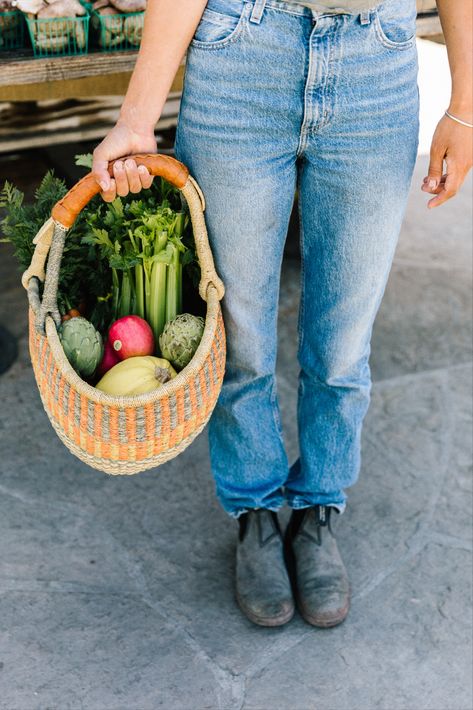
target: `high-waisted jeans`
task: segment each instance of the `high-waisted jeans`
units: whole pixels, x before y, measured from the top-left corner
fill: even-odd
[[[217,494],[225,510],[235,517],[248,509],[260,507],[276,510],[285,502],[295,509],[323,503],[344,510],[346,489],[357,481],[360,464],[360,434],[370,395],[369,355],[372,326],[383,295],[399,233],[416,156],[418,136],[418,98],[414,0],[389,0],[362,14],[321,14],[299,5],[273,0],[209,0],[188,52],[175,149],[177,157],[187,165],[206,196],[206,219],[216,267],[227,288],[222,304],[227,336],[228,358],[223,387],[209,425],[210,458]],[[301,230],[301,300],[298,321],[298,363],[300,367],[297,414],[300,457],[290,466],[283,442],[275,379],[278,298],[283,250],[296,188],[298,193]]]

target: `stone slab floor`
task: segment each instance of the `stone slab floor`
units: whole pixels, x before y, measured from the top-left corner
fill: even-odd
[[[472,709],[470,600],[471,506],[471,305],[470,301],[471,181],[459,197],[441,210],[428,213],[418,186],[426,168],[426,158],[419,159],[412,195],[386,296],[376,324],[372,348],[373,397],[364,432],[362,476],[350,493],[350,504],[337,529],[353,585],[353,609],[346,623],[333,630],[315,630],[296,617],[286,627],[272,630],[255,627],[241,616],[234,601],[232,571],[236,527],[214,500],[205,434],[178,458],[159,469],[128,478],[110,478],[77,462],[60,443],[42,410],[28,361],[24,296],[7,249],[2,247],[0,321],[20,338],[20,358],[0,380],[0,709],[5,710],[155,710],[468,710]],[[284,262],[280,314],[279,390],[289,459],[297,456],[296,401],[296,327],[299,263],[289,259]]]

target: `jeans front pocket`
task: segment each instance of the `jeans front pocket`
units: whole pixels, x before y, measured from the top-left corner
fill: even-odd
[[[219,49],[236,40],[242,33],[248,16],[248,12],[252,5],[241,0],[209,0],[198,25],[191,43],[191,47],[203,49]]]
[[[374,23],[374,28],[377,40],[387,49],[393,49],[402,50],[411,48],[415,44],[416,34],[416,6],[414,0],[388,0],[375,8]]]

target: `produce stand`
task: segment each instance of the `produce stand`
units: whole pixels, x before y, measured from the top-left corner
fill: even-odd
[[[78,56],[36,59],[24,50],[0,56],[0,153],[61,143],[100,139],[117,119],[122,99],[137,57],[137,52],[117,52],[112,54],[96,52]],[[176,124],[184,68],[183,64],[176,74],[167,103],[157,127],[158,132]]]
[[[0,55],[0,101],[24,101],[86,97],[101,95],[124,95],[137,57],[137,51],[109,53],[94,52],[84,55],[53,58],[35,59],[26,51],[21,51]],[[182,85],[183,66],[181,66],[174,81],[172,92],[179,91]]]

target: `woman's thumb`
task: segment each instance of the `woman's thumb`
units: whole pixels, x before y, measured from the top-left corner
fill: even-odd
[[[92,172],[96,180],[104,193],[110,189],[110,177],[108,171],[108,161],[103,159],[98,154],[97,156],[94,152],[92,168]]]

